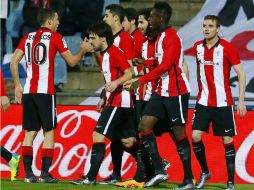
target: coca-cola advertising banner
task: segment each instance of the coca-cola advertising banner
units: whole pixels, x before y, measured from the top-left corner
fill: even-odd
[[[55,150],[54,159],[50,171],[54,176],[60,179],[75,179],[87,173],[90,167],[90,158],[92,142],[92,132],[100,115],[96,110],[96,106],[57,106],[58,116],[58,126],[55,132]],[[236,150],[236,183],[254,183],[254,111],[249,111],[244,119],[240,119],[236,114],[236,121],[238,134],[234,139]],[[22,141],[24,137],[24,131],[22,131],[22,106],[18,105],[12,105],[9,111],[5,113],[1,112],[1,145],[13,152],[21,154]],[[206,151],[208,163],[212,176],[211,182],[225,182],[227,178],[224,150],[220,137],[214,137],[210,134],[204,134],[204,143],[206,147]],[[183,177],[183,171],[180,160],[173,142],[167,133],[157,138],[158,145],[161,156],[169,161],[172,166],[167,170],[171,181],[181,181]],[[43,132],[40,130],[34,142],[34,151],[33,170],[36,176],[40,175],[41,164],[40,153],[43,142]],[[132,177],[136,170],[136,162],[128,153],[124,153],[122,168],[122,174],[124,179]],[[112,167],[109,142],[108,140],[106,154],[98,175],[98,180],[108,177],[112,171]],[[1,175],[4,179],[10,176],[8,164],[1,158]],[[198,178],[200,174],[200,169],[192,151],[192,166],[195,177]],[[191,141],[191,122],[193,111],[191,108],[189,111],[189,119],[187,129],[189,138]],[[24,178],[24,169],[21,161],[19,178]]]

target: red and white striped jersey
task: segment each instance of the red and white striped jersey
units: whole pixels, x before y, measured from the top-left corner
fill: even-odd
[[[183,70],[183,54],[182,41],[176,31],[172,28],[168,27],[158,35],[155,46],[155,56],[158,66],[153,70],[141,77],[140,80],[141,84],[142,84],[159,79],[156,91],[158,95],[166,97],[172,96],[176,96],[186,94],[190,92],[190,88],[188,80]]]
[[[110,47],[105,51],[101,53],[100,66],[101,71],[103,75],[105,82],[108,83],[114,81],[122,76],[123,76],[125,70],[129,68],[130,68],[130,66],[127,61],[125,57],[123,52],[118,48],[113,45]],[[120,107],[124,107],[128,108],[133,107],[133,103],[132,101],[130,92],[125,90],[121,84],[114,92],[106,92],[107,100],[107,106]]]
[[[146,40],[146,36],[144,36],[140,30],[141,29],[137,29],[133,31],[131,35],[134,41],[135,48],[138,56],[139,57],[143,56],[139,53],[140,46],[142,46],[142,45]]]
[[[125,32],[124,30],[120,30],[117,34],[114,35],[114,45],[119,48],[123,51],[125,56],[128,59],[126,60],[131,60],[136,57],[137,57],[137,53],[136,52],[133,38],[131,37],[129,33]]]
[[[141,54],[142,58],[142,59],[146,61],[146,64],[144,68],[144,72],[145,74],[150,72],[152,70],[157,66],[154,55],[155,53],[155,40],[146,40],[146,42],[145,40],[139,49],[138,48],[138,53]],[[157,84],[158,81],[156,80],[154,81],[152,81],[145,84],[142,84],[137,90],[138,94],[137,92],[136,100],[140,100],[149,101],[152,94],[155,92]]]
[[[54,32],[47,28],[41,28],[36,31],[28,34],[23,37],[19,44],[17,48],[21,50],[25,53],[26,65],[26,71],[27,75],[25,84],[24,89],[24,94],[32,93],[55,94],[54,81],[54,62],[55,56],[58,50],[61,54],[62,53],[68,50],[67,45],[61,34]]]
[[[194,47],[196,52],[196,58],[198,69],[199,88],[199,92],[197,98],[197,103],[206,106],[218,107],[229,106],[233,105],[233,101],[230,86],[230,74],[231,66],[234,65],[240,64],[239,56],[236,49],[232,44],[228,42],[223,39],[219,39],[219,40],[212,48],[208,49],[206,45],[204,40],[199,41],[195,43]]]

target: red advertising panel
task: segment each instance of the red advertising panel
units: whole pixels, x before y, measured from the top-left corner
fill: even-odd
[[[53,163],[50,169],[51,173],[56,177],[60,179],[75,179],[80,177],[80,175],[84,175],[88,172],[90,165],[90,158],[92,142],[92,133],[100,114],[96,110],[96,106],[58,106],[58,126],[55,132],[55,151]],[[236,157],[236,183],[254,183],[254,112],[250,110],[244,120],[236,116],[237,129],[238,135],[234,139],[237,152]],[[24,133],[22,130],[22,106],[18,105],[12,105],[9,111],[5,113],[1,112],[1,145],[13,152],[21,153],[22,141],[24,137]],[[224,151],[221,138],[212,136],[212,134],[205,134],[204,139],[208,163],[212,176],[211,182],[225,182],[227,178]],[[183,171],[180,160],[173,142],[167,133],[157,139],[160,154],[170,162],[171,166],[168,170],[170,181],[181,181],[183,177]],[[40,130],[34,142],[34,153],[33,170],[36,176],[40,175],[41,164],[40,153],[43,142],[43,134]],[[132,177],[134,175],[136,168],[135,160],[127,153],[124,153],[122,172],[124,179]],[[105,158],[99,172],[98,179],[102,179],[108,177],[112,171],[112,166],[108,140]],[[1,158],[1,176],[5,178],[10,176],[8,164]],[[200,169],[192,151],[192,166],[196,179],[200,174]],[[193,111],[191,108],[189,111],[189,120],[187,128],[190,141],[191,139],[191,122]],[[23,164],[21,164],[19,178],[24,178],[24,173]]]

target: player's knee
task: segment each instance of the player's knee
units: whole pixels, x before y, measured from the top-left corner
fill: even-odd
[[[33,144],[33,142],[38,133],[37,131],[26,131],[25,136],[23,143],[23,146],[32,146]]]
[[[198,133],[193,132],[192,135],[192,141],[194,142],[198,142],[202,140],[202,135]]]
[[[129,138],[121,139],[121,141],[124,147],[129,148],[131,148],[134,144],[136,140],[135,137],[131,137]]]
[[[223,144],[228,144],[233,142],[233,138],[229,136],[225,136],[221,139],[223,140]]]
[[[101,142],[105,142],[105,136],[99,133],[94,131],[92,136],[93,138],[93,142],[96,143]]]

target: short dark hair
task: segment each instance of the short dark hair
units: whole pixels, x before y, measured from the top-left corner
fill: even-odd
[[[128,21],[130,22],[131,20],[135,20],[135,25],[138,26],[138,13],[136,9],[132,8],[126,8],[125,11],[125,16],[126,16]]]
[[[113,15],[113,16],[117,15],[119,18],[121,23],[123,22],[125,14],[123,7],[119,6],[121,5],[115,4],[111,4],[109,5],[104,9],[109,10],[110,10],[110,11]]]
[[[172,14],[172,9],[170,5],[166,2],[156,2],[153,7],[153,9],[157,10],[158,11],[162,14],[164,15],[164,20],[166,23],[169,22],[170,19]]]
[[[206,15],[204,18],[204,20],[209,20],[207,19],[212,20],[216,22],[216,26],[219,27],[220,27],[220,18],[218,16],[214,15]]]
[[[37,20],[40,25],[46,24],[45,23],[47,19],[52,19],[55,15],[56,12],[53,10],[49,8],[44,8],[40,9],[37,16]],[[31,19],[33,19],[32,17]]]
[[[144,15],[144,17],[147,21],[148,20],[150,16],[151,8],[143,8],[145,9],[140,9],[138,12],[139,16],[142,15]]]
[[[98,23],[91,25],[88,29],[88,33],[93,33],[99,36],[100,37],[105,37],[109,47],[111,45],[113,44],[113,39],[114,41],[112,30],[110,26],[104,22],[98,22]]]

